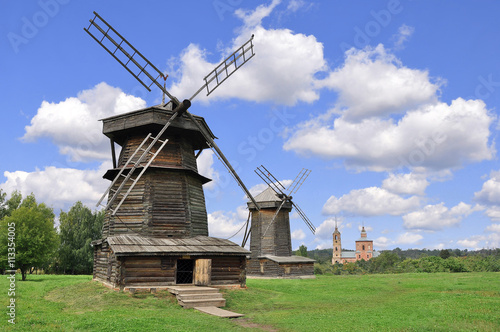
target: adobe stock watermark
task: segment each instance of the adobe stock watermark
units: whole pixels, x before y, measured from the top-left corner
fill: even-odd
[[[291,113],[286,109],[282,109],[280,110],[273,110],[273,114],[269,121],[268,125],[260,129],[253,135],[251,135],[238,144],[237,149],[238,154],[243,157],[246,163],[247,164],[251,163],[266,147],[274,141],[281,131],[282,132],[296,116],[295,114]],[[216,196],[233,181],[231,174],[228,172],[220,174],[215,186],[210,190],[206,191],[205,195],[212,198]],[[244,171],[243,167],[237,162],[230,160],[231,164],[238,174]]]
[[[41,29],[45,27],[50,21],[53,18],[58,14],[62,5],[68,4],[71,0],[39,0],[37,5],[41,8],[29,17],[24,16],[21,18],[22,24],[20,31],[16,33],[12,31],[7,34],[7,37],[13,50],[17,54],[20,50],[20,46],[28,44],[31,40],[37,36]]]
[[[407,156],[399,156],[398,159],[400,163],[398,168],[401,168],[405,167],[409,169],[413,167],[418,167],[423,165],[425,161],[435,153],[438,146],[446,141],[448,137],[447,134],[437,131],[430,136],[426,137],[420,137],[415,139],[414,141],[416,148],[412,149]]]
[[[371,9],[370,14],[373,19],[369,21],[361,28],[355,25],[354,30],[353,45],[343,42],[339,46],[343,53],[352,48],[353,46],[357,48],[362,49],[370,44],[371,39],[379,35],[383,28],[386,28],[391,22],[394,16],[402,12],[403,8],[400,0],[388,0],[386,7],[387,8],[376,11]]]
[[[237,8],[243,1],[244,0],[215,0],[211,3],[218,16],[221,22],[222,21],[224,20],[224,15],[229,12],[229,13],[233,13]]]
[[[500,81],[494,81],[493,78],[493,74],[489,74],[486,78],[481,75],[478,78],[479,83],[476,87],[474,93],[475,91],[475,96],[476,98],[484,100],[489,98],[500,86]],[[470,96],[469,99],[473,99]]]
[[[15,268],[16,264],[15,260],[16,252],[15,244],[16,230],[16,226],[14,222],[12,222],[7,225],[8,229],[7,244],[8,251],[7,256],[7,263],[8,269],[5,271],[9,282],[7,293],[9,300],[7,308],[8,323],[15,324],[16,314],[16,270]]]

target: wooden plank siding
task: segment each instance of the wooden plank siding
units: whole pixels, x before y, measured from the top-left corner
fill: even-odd
[[[251,215],[252,220],[251,225],[252,230],[251,234],[250,249],[252,253],[252,258],[256,258],[264,255],[289,256],[292,254],[291,249],[291,238],[289,218],[290,209],[283,208],[281,209],[273,223],[271,223],[276,211],[275,208],[268,209],[261,208],[261,210],[251,210],[252,214]],[[264,236],[264,234],[269,225],[269,228]]]
[[[94,248],[94,261],[93,278],[100,281],[110,285],[116,288],[122,283],[122,278],[121,271],[122,261],[115,256],[106,243],[102,243]]]
[[[279,263],[269,259],[250,259],[247,263],[247,272],[249,276],[273,277],[284,278],[297,278],[307,276],[314,276],[314,262],[307,263]]]
[[[154,287],[176,285],[176,265],[177,259],[182,259],[184,256],[129,256],[118,259],[112,254],[108,256],[110,249],[95,249],[95,256],[97,259],[94,262],[94,279],[109,283],[115,288],[134,287]],[[208,256],[191,256],[191,259],[200,259],[206,261],[211,260],[209,279],[208,284],[214,286],[236,286],[245,287],[246,281],[246,258],[243,256],[238,257]],[[111,273],[109,269],[109,266],[112,266]]]
[[[108,212],[103,225],[103,233],[104,237],[125,234],[140,234],[155,237],[187,237],[201,235],[208,236],[208,222],[202,181],[189,172],[177,171],[170,171],[163,169],[148,169],[140,179],[122,204],[117,214],[113,216]],[[123,192],[128,191],[131,182],[123,186]],[[111,209],[115,208],[119,201],[118,199],[111,205]],[[119,182],[113,187],[118,188]]]

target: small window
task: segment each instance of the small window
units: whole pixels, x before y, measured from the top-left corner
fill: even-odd
[[[365,245],[362,245],[362,249],[364,252],[365,248]]]
[[[359,255],[359,259],[361,259],[361,255]]]

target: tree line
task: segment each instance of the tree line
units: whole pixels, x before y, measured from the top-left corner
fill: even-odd
[[[37,202],[33,193],[23,199],[20,191],[14,191],[8,200],[6,194],[0,189],[0,271],[19,269],[22,275],[22,280],[26,280],[26,275],[37,270],[42,270],[46,273],[81,274],[91,274],[93,267],[93,249],[90,242],[101,238],[102,227],[104,219],[104,211],[92,211],[80,202],[76,202],[68,212],[61,211],[59,217],[59,226],[55,224],[56,219],[53,209],[42,203]],[[16,252],[13,260],[8,259],[8,252]]]
[[[308,257],[316,259],[315,268],[315,274],[333,274],[337,275],[348,274],[389,273],[424,273],[447,272],[500,272],[500,249],[484,249],[476,251],[472,251],[456,249],[429,250],[425,249],[415,249],[403,250],[397,248],[395,249],[382,251],[379,256],[366,261],[362,260],[353,263],[339,264],[331,264],[332,254],[332,249],[308,251]],[[418,253],[418,257],[414,256]]]

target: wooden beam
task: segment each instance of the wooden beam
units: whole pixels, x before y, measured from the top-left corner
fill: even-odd
[[[115,147],[114,141],[111,137],[110,140],[111,148],[112,158],[113,168],[117,168],[116,158]]]

